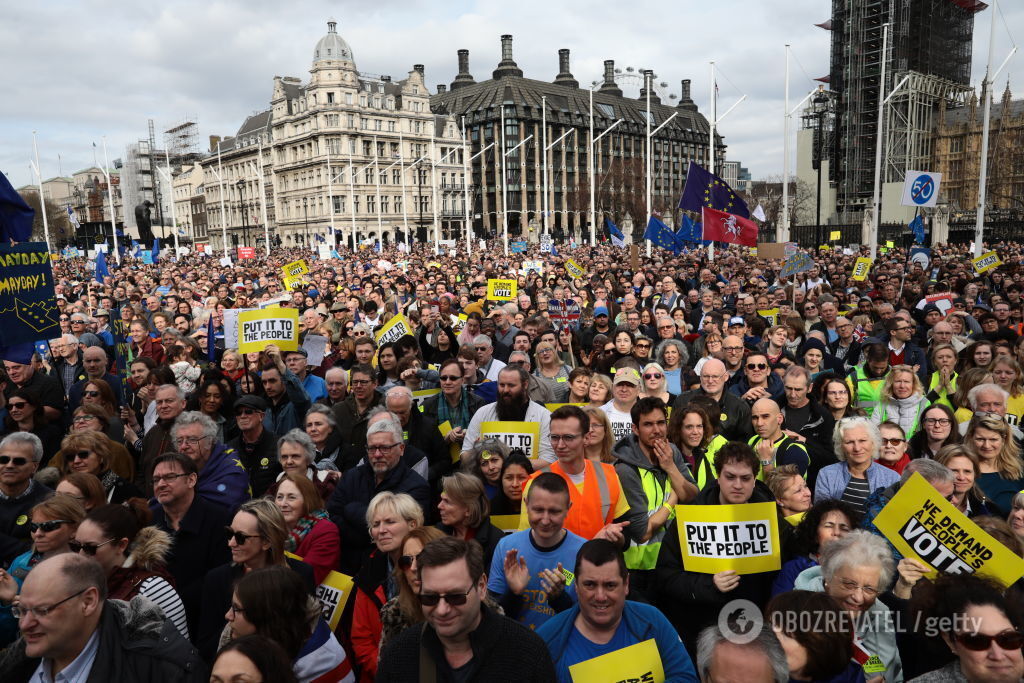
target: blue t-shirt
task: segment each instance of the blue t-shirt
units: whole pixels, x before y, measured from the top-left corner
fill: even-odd
[[[506,552],[515,548],[525,560],[531,578],[523,594],[524,608],[519,617],[519,621],[534,631],[556,613],[547,603],[547,596],[542,588],[539,573],[545,569],[555,570],[560,561],[567,576],[565,593],[575,603],[575,578],[571,572],[578,550],[587,541],[567,530],[561,542],[552,548],[542,549],[533,542],[530,528],[504,537],[499,542],[493,556],[489,574],[488,591],[501,596],[509,590],[504,575],[504,563]]]
[[[577,628],[573,627],[567,641],[563,661],[577,663],[583,662],[635,644],[624,618],[619,623],[614,635],[608,643],[602,644],[595,643],[581,634]]]

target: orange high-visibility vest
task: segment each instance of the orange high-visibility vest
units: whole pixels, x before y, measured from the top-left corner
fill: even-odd
[[[612,522],[617,500],[622,494],[620,484],[614,468],[610,463],[598,463],[600,467],[595,467],[595,463],[585,459],[583,491],[579,490],[558,462],[543,465],[530,477],[531,481],[542,472],[550,471],[562,477],[568,485],[571,505],[564,524],[565,528],[585,539],[592,539],[603,527]]]

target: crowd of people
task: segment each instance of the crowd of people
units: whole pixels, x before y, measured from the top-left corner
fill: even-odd
[[[958,246],[935,245],[927,269],[898,248],[879,255],[865,279],[852,277],[858,252],[840,249],[812,254],[813,268],[781,278],[782,261],[753,258],[744,247],[657,254],[632,263],[621,248],[558,245],[558,253],[440,252],[427,245],[348,252],[327,260],[289,248],[226,265],[203,253],[146,265],[127,257],[102,278],[81,258],[53,262],[61,336],[4,349],[0,382],[0,681],[560,681],[1024,681],[1024,583],[1005,586],[978,575],[932,575],[930,566],[896,551],[873,521],[915,473],[1016,557],[1024,556],[1024,254],[1020,243],[998,243],[1001,265],[980,275]],[[779,522],[780,571],[703,573],[683,562],[677,505],[739,505],[774,502]],[[232,310],[269,305],[298,309],[297,338],[247,353],[225,345]],[[748,638],[735,638],[722,614],[737,599],[752,602],[764,627]],[[493,430],[493,422],[536,424],[535,439],[507,441]],[[341,574],[352,580],[337,615],[322,586]],[[309,262],[304,282],[287,291],[281,266],[300,258]],[[511,299],[488,300],[488,279],[517,280]],[[409,334],[379,337],[401,315]],[[912,624],[944,624],[928,632]]]

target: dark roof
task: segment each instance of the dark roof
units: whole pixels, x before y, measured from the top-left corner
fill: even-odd
[[[248,116],[237,132],[237,137],[253,134],[262,131],[269,130],[271,119],[271,110],[269,109],[262,112]]]
[[[541,118],[542,97],[546,96],[548,121],[554,124],[581,126],[589,125],[589,90],[520,77],[508,76],[500,79],[465,85],[453,91],[435,94],[431,98],[431,106],[434,112],[458,116],[465,115],[469,124],[484,120],[500,119],[502,101],[514,103],[516,118],[531,120]],[[625,119],[619,126],[637,135],[646,131],[646,104],[644,100],[620,97],[594,91],[595,129],[602,130],[619,118]],[[699,135],[706,137],[710,127],[704,116],[695,111],[652,102],[651,110],[655,127],[674,114],[679,113],[662,131],[672,131],[680,138]]]
[[[971,121],[971,106],[962,106],[954,108],[947,109],[944,118],[944,124],[948,126],[965,124]],[[1024,115],[1024,100],[1010,101],[1006,111],[1011,118],[1018,118]],[[1004,114],[1004,105],[1002,101],[998,100],[992,103],[991,110],[992,121],[998,121]],[[974,107],[974,124],[981,125],[983,121],[983,106]]]
[[[282,79],[282,86],[285,98],[288,100],[294,100],[302,97],[305,89],[300,83]]]

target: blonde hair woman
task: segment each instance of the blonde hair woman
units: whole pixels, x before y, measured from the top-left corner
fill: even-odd
[[[969,424],[964,439],[964,446],[978,457],[980,474],[977,484],[990,501],[990,508],[994,507],[993,512],[1004,519],[1010,513],[1012,497],[1024,488],[1024,464],[1021,459],[1020,450],[1014,441],[1010,425],[995,414],[974,417]]]
[[[907,438],[911,437],[919,427],[921,417],[929,405],[923,386],[913,367],[906,365],[893,366],[881,387],[879,404],[873,412],[870,419],[877,425],[890,421],[899,425],[903,430]]]
[[[676,396],[668,391],[667,381],[665,372],[662,366],[657,363],[650,363],[643,367],[642,378],[643,379],[642,386],[641,395],[645,397],[653,397],[660,398],[665,404],[669,406],[673,404]]]
[[[598,406],[588,405],[581,409],[590,417],[590,431],[584,436],[585,452],[585,457],[594,462],[612,463],[613,459],[611,452],[613,444],[612,428],[606,412]]]
[[[1016,416],[1016,424],[1020,424],[1024,416],[1024,383],[1022,383],[1022,374],[1021,367],[1013,356],[999,355],[993,361],[989,367],[993,380],[997,384],[1009,394],[1007,401],[1007,415]]]

